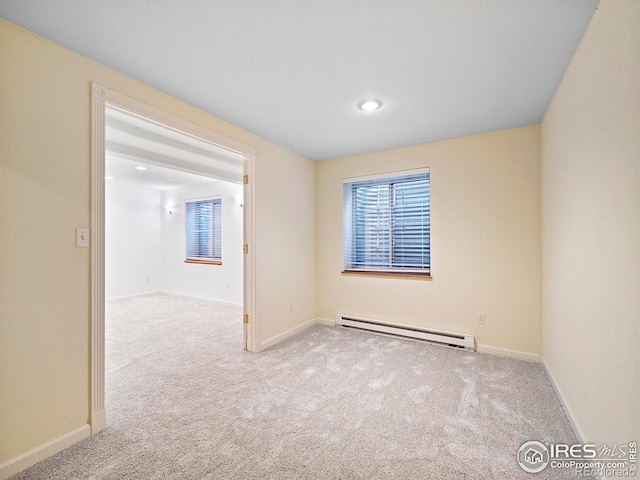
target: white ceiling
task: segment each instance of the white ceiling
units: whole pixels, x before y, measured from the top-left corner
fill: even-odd
[[[152,1],[0,0],[0,16],[312,159],[320,160],[536,123],[540,122],[600,0],[221,0]],[[357,110],[358,102],[372,97],[383,101],[382,109],[368,113]]]
[[[105,175],[107,189],[112,183],[121,182],[133,183],[139,186],[159,190],[164,190],[217,181],[211,178],[145,163],[145,162],[131,160],[113,156],[107,154],[105,165]],[[136,166],[144,166],[148,170],[140,171],[135,169]]]
[[[162,190],[218,180],[241,183],[243,173],[243,156],[189,135],[112,107],[106,107],[105,112],[105,130],[106,150],[105,175],[108,181],[121,181],[132,182],[151,188]],[[134,167],[146,167],[145,171]]]

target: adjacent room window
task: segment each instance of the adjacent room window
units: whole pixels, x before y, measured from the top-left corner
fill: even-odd
[[[368,273],[430,276],[430,176],[428,168],[391,174],[353,179],[346,179],[344,185],[344,235],[345,273]]]
[[[211,263],[221,263],[221,250],[222,224],[221,220],[222,210],[222,203],[221,198],[205,198],[207,199],[189,200],[186,201],[186,262]]]

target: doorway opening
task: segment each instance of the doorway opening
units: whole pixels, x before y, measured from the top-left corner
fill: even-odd
[[[253,170],[256,153],[255,149],[93,83],[92,88],[92,157],[91,316],[92,320],[91,367],[91,417],[92,435],[106,427],[105,383],[105,299],[157,291],[237,304],[242,313],[237,322],[242,325],[243,339],[239,347],[253,352],[256,327],[255,309],[254,240],[255,235]],[[109,264],[104,262],[108,252]]]
[[[162,292],[243,305],[243,158],[233,153],[107,106],[105,130],[106,146],[105,169],[105,296],[107,300],[155,292]],[[190,163],[190,172],[173,168],[175,161]]]

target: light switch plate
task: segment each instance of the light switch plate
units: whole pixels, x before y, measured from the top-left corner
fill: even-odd
[[[85,248],[89,247],[89,229],[87,228],[77,228],[76,231],[76,247],[81,248]]]

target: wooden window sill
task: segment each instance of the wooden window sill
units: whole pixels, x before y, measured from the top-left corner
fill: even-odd
[[[201,260],[192,260],[188,259],[184,261],[184,263],[193,264],[197,264],[216,265],[222,265],[221,261]]]
[[[431,274],[423,274],[408,272],[390,272],[372,271],[350,270],[344,270],[340,273],[343,275],[372,276],[402,278],[416,279],[425,280],[432,280]]]

